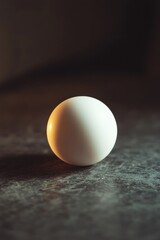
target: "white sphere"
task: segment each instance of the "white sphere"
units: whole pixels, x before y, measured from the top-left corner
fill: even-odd
[[[67,163],[74,165],[83,166],[92,165],[104,159],[111,151],[116,141],[117,135],[117,125],[114,117],[111,111],[105,104],[98,100],[92,97],[84,96],[76,96],[68,99],[59,104],[53,111],[50,116],[47,125],[47,136],[49,144],[53,152],[62,160]]]

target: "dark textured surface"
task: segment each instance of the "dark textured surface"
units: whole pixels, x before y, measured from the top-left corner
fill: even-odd
[[[52,97],[48,94],[41,96],[48,91],[42,90],[36,91],[21,92],[5,95],[0,97],[1,116],[0,155],[0,239],[28,240],[29,239],[39,240],[62,239],[90,239],[94,240],[99,239],[135,239],[156,240],[160,239],[160,129],[160,112],[156,109],[139,108],[139,111],[132,106],[125,106],[121,104],[111,103],[111,107],[117,119],[119,131],[118,140],[114,149],[110,155],[100,163],[91,167],[73,167],[65,164],[52,155],[46,141],[45,130],[46,122],[51,109],[51,98],[54,99],[53,107],[59,102],[59,97]]]

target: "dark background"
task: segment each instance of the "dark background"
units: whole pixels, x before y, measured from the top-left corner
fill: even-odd
[[[159,91],[160,63],[160,5],[158,0],[147,1],[129,0],[81,0],[35,1],[6,0],[0,2],[0,239],[6,240],[51,239],[121,239],[160,240],[160,234],[160,123],[160,96]],[[50,150],[46,138],[46,126],[49,115],[56,105],[65,99],[76,95],[86,95],[98,98],[109,106],[114,113],[118,126],[118,138],[115,146],[111,154],[101,162],[93,166],[82,168],[70,166],[57,159]]]
[[[85,1],[47,1],[17,1],[1,1],[0,6],[0,29],[1,33],[0,42],[0,50],[1,54],[0,59],[0,82],[5,85],[9,83],[12,85],[23,85],[34,79],[38,83],[42,78],[45,83],[48,76],[52,78],[52,82],[57,81],[55,77],[59,76],[87,74],[106,74],[106,79],[108,75],[122,76],[128,76],[128,85],[137,79],[130,80],[130,76],[137,76],[141,78],[138,82],[144,81],[147,85],[150,82],[151,88],[154,81],[156,85],[160,76],[159,67],[159,53],[160,49],[159,42],[159,1],[154,0],[152,1],[125,0],[121,1],[117,0]],[[124,85],[122,80],[122,86]]]

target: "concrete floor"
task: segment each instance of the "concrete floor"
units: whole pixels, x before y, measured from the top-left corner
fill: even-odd
[[[133,105],[115,100],[106,98],[106,102],[114,113],[118,123],[119,135],[114,149],[110,155],[100,163],[91,167],[76,167],[70,166],[57,159],[51,152],[47,143],[45,131],[47,120],[51,110],[60,100],[67,97],[66,88],[61,92],[62,87],[51,86],[53,87],[26,88],[1,95],[0,100],[1,113],[0,124],[0,218],[0,239],[6,240],[10,239],[17,240],[61,240],[72,239],[95,240],[99,239],[146,240],[160,240],[160,234],[160,129],[160,112],[158,108],[142,106],[138,108]],[[94,96],[94,91],[87,93]],[[84,94],[88,92],[86,86]],[[95,96],[100,98],[100,94]]]

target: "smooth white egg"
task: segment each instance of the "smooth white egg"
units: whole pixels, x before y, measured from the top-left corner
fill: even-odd
[[[48,142],[52,150],[55,154],[59,158],[65,162],[74,165],[83,166],[92,165],[104,159],[111,151],[116,141],[117,135],[117,126],[116,121],[110,109],[102,102],[92,97],[84,96],[77,96],[68,99],[59,104],[53,111],[50,116],[47,125],[47,136]]]

